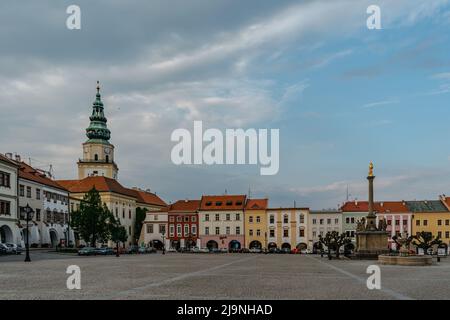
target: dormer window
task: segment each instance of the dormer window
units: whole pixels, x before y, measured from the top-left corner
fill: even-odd
[[[221,206],[222,204],[222,202],[221,201],[217,201],[215,204],[217,205],[215,206]]]
[[[212,204],[212,202],[208,201],[207,203],[206,201],[206,206],[211,206]]]

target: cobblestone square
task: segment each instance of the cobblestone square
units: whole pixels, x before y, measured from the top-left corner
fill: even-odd
[[[450,299],[450,261],[445,257],[441,262],[430,267],[415,267],[381,266],[381,290],[369,290],[366,285],[366,281],[369,276],[366,272],[367,267],[375,262],[368,261],[328,260],[315,255],[255,254],[180,254],[176,253],[136,255],[82,257],[44,252],[32,252],[32,263],[23,263],[23,256],[0,256],[0,299],[255,299],[425,299]],[[66,283],[68,276],[65,271],[69,265],[78,265],[81,269],[81,290],[67,290]]]

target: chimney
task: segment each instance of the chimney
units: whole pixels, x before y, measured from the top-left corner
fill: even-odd
[[[12,160],[13,159],[12,154],[13,153],[6,153],[5,155],[8,159]]]
[[[384,203],[382,202],[380,202],[380,206],[383,207]]]
[[[21,162],[21,158],[20,155],[16,154],[15,156],[15,160],[18,162]]]
[[[356,198],[354,202],[356,207],[357,205],[358,207],[358,202]]]

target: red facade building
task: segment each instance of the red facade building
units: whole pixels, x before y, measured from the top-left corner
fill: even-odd
[[[168,207],[168,235],[170,242],[170,247],[176,249],[185,248],[189,249],[196,246],[199,233],[198,212],[200,205],[200,200],[179,200]]]

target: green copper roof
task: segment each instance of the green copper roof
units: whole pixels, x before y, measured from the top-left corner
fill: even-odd
[[[99,83],[97,80],[97,92],[95,101],[93,103],[92,109],[92,114],[90,117],[90,121],[91,121],[89,126],[86,130],[86,134],[89,139],[87,142],[97,142],[105,143],[109,144],[110,134],[110,130],[106,127],[107,120],[104,114],[103,101],[102,103],[101,99]]]
[[[448,212],[447,208],[443,205],[441,201],[437,200],[425,200],[423,201],[406,201],[406,205],[411,212]]]

